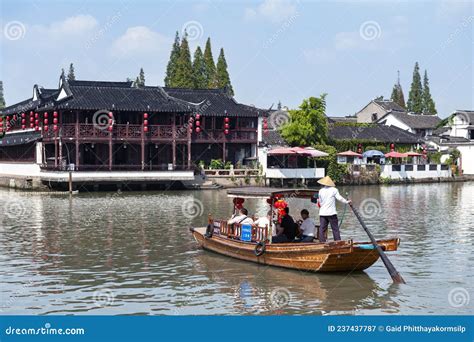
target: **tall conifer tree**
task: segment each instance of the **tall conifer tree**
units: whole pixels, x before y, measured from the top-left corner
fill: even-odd
[[[206,67],[206,73],[207,87],[210,88],[216,88],[217,86],[216,71],[216,67],[213,58],[210,38],[208,38],[206,42],[206,44],[204,54],[204,59]]]
[[[175,85],[176,70],[180,52],[180,40],[178,31],[177,30],[175,37],[175,38],[167,67],[166,74],[164,82],[166,87],[174,87]]]
[[[398,77],[397,82],[394,86],[392,90],[391,99],[393,101],[399,105],[403,108],[406,108],[403,91],[400,82],[400,76],[398,71]]]
[[[194,87],[198,89],[204,89],[208,88],[206,73],[206,65],[205,65],[203,53],[200,47],[198,46],[194,54],[193,63],[193,71]]]
[[[175,78],[176,76],[174,87],[183,88],[194,88],[193,71],[191,59],[191,56],[187,39],[187,35],[185,31],[185,34],[181,42],[181,45],[179,57],[177,65],[176,73]]]
[[[423,92],[420,73],[419,72],[419,65],[416,61],[413,73],[413,77],[407,103],[407,110],[410,112],[419,113],[423,113]]]
[[[140,70],[138,78],[138,83],[139,81],[138,86],[140,87],[144,87],[145,85],[145,74],[143,68],[140,68]]]
[[[430,92],[428,75],[426,69],[424,73],[423,86],[423,96],[422,94],[423,100],[423,113],[426,114],[437,114],[437,109],[436,111],[434,100],[433,100]]]
[[[68,81],[73,80],[75,80],[75,70],[73,64],[74,63],[70,63],[69,69],[67,77]]]
[[[3,81],[0,81],[0,109],[5,107],[6,103],[4,96]]]
[[[227,63],[225,57],[224,50],[225,49],[221,48],[216,68],[217,80],[217,87],[220,88],[226,88],[228,93],[229,94],[233,96],[234,94],[230,79],[230,77],[227,68]]]

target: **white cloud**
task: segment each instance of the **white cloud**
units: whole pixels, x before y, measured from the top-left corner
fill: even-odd
[[[318,65],[319,64],[324,64],[322,65],[332,62],[330,61],[334,61],[335,55],[332,50],[325,48],[315,48],[313,49],[304,49],[302,52],[304,58],[308,64]]]
[[[89,34],[98,26],[98,22],[93,16],[89,15],[76,15],[78,16],[69,17],[62,21],[55,22],[47,26],[37,25],[32,27],[33,31],[47,36],[50,39],[61,39],[66,37]]]
[[[297,11],[294,1],[284,0],[266,0],[255,8],[246,8],[244,15],[244,19],[251,20],[260,17],[267,19],[273,22],[281,22],[295,15]]]
[[[130,55],[148,53],[146,54],[168,52],[172,43],[172,39],[160,33],[154,31],[144,26],[129,27],[126,32],[113,42],[112,51],[114,53],[119,53],[123,55]]]

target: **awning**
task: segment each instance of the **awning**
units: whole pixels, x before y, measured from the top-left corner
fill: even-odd
[[[293,148],[287,147],[289,148],[276,148],[269,151],[268,150],[268,155],[299,155],[316,158],[317,157],[323,157],[328,156],[328,154],[310,147],[291,147]]]
[[[407,155],[407,156],[413,157],[418,156],[422,156],[424,155],[416,152],[410,152],[406,153]]]
[[[392,151],[386,154],[385,155],[386,158],[404,158],[408,156],[407,154],[394,151]]]
[[[336,154],[339,156],[356,157],[362,157],[362,154],[357,153],[350,150],[346,151],[342,152]]]
[[[363,153],[363,155],[364,158],[382,157],[382,158],[386,156],[380,151],[376,150],[369,150]]]

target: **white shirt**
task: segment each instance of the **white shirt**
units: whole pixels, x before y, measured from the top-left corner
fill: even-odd
[[[314,236],[315,226],[315,225],[314,221],[310,218],[309,217],[302,221],[302,222],[300,226],[300,230],[301,230],[303,235],[310,236]]]
[[[243,224],[253,224],[253,220],[249,217],[244,215],[239,214],[231,218],[228,222],[228,224],[236,224],[234,223]]]
[[[334,187],[329,187],[325,186],[320,190],[318,195],[319,197],[318,201],[320,205],[319,214],[321,216],[331,216],[337,214],[336,209],[336,199],[341,202],[346,204],[349,202],[340,195],[338,190]]]
[[[270,221],[267,216],[265,216],[258,218],[255,222],[254,220],[254,224],[261,228],[269,227],[267,228],[270,229]],[[273,229],[272,235],[275,236],[276,234],[275,229]]]

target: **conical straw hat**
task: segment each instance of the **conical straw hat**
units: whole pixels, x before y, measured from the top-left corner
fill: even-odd
[[[335,184],[329,176],[325,176],[325,177],[317,181],[320,184],[326,186],[334,187],[336,186]]]

